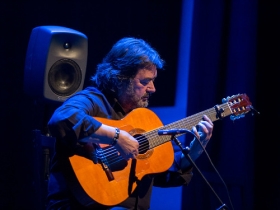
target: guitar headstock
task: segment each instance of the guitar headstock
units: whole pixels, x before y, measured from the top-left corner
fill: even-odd
[[[249,97],[245,94],[239,94],[229,97],[225,98],[221,101],[224,103],[228,103],[232,112],[232,114],[230,117],[231,120],[235,120],[244,117],[246,113],[248,113],[252,108],[252,104],[249,99]]]

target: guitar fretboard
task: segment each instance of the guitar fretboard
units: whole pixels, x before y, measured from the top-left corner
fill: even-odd
[[[149,149],[151,149],[171,140],[169,135],[165,135],[161,136],[158,135],[158,130],[182,129],[186,129],[191,130],[193,126],[196,126],[202,119],[203,115],[207,115],[211,120],[213,122],[220,119],[217,112],[216,108],[212,108],[210,108],[206,110],[182,119],[166,125],[158,128],[154,130],[144,133],[145,138],[148,139],[149,143]],[[225,117],[232,114],[232,112],[230,108],[228,103],[225,103],[217,107],[218,110],[222,110],[222,117]],[[183,134],[178,134],[178,136],[182,135]]]

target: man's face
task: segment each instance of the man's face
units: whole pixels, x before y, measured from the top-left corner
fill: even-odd
[[[152,67],[148,69],[144,68],[145,69],[139,69],[137,74],[136,75],[131,81],[127,88],[120,96],[119,101],[123,108],[125,112],[129,112],[133,109],[143,107],[147,107],[148,105],[150,95],[156,91],[154,84],[154,81],[157,75],[157,70],[155,66],[152,66]]]

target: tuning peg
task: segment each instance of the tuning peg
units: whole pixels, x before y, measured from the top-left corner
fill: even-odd
[[[226,103],[227,101],[226,97],[225,99],[224,97],[222,100],[222,103]]]
[[[236,95],[232,95],[230,98],[229,96],[227,97],[222,99],[222,103],[224,103],[228,102],[231,98],[236,97]]]
[[[236,116],[232,115],[231,114],[230,119],[234,121],[234,120],[239,119],[245,117],[245,115],[238,115]]]
[[[254,115],[254,113],[260,114],[259,110],[258,112],[251,104],[250,109],[253,110],[252,115]]]

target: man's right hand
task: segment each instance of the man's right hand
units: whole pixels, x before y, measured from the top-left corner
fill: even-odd
[[[139,151],[139,144],[137,140],[134,137],[124,130],[120,130],[119,136],[116,141],[115,147],[122,157],[127,160],[131,158],[134,159],[138,155]],[[117,128],[103,124],[90,136],[85,138],[80,141],[83,142],[89,142],[101,144],[112,144],[114,137],[116,133],[116,129]]]
[[[139,142],[132,136],[127,132],[123,130],[120,130],[119,138],[118,139],[116,144],[114,145],[115,147],[123,157],[123,158],[127,160],[131,158],[134,159],[139,153]]]

